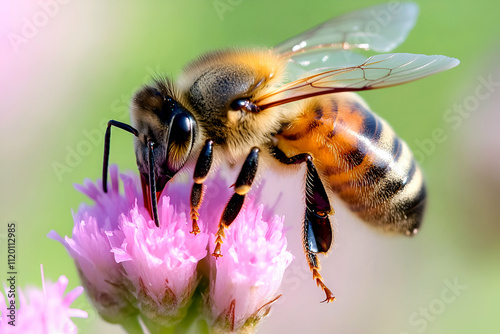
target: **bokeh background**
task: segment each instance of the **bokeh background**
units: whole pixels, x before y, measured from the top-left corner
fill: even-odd
[[[416,238],[390,237],[375,232],[356,219],[340,205],[336,206],[336,242],[334,250],[323,262],[324,277],[336,295],[338,301],[327,305],[319,303],[323,296],[313,283],[301,250],[299,213],[293,204],[286,203],[279,209],[287,214],[288,240],[295,259],[288,272],[282,288],[283,297],[260,329],[260,333],[297,333],[310,332],[343,333],[500,333],[499,301],[500,297],[500,220],[498,214],[500,195],[500,80],[499,5],[489,0],[465,1],[429,0],[418,2],[421,12],[416,27],[396,52],[443,54],[462,60],[458,68],[410,84],[361,94],[374,110],[387,120],[415,151],[428,179],[429,208],[423,228]],[[46,277],[53,280],[63,274],[69,277],[71,287],[78,285],[79,280],[72,261],[60,244],[47,238],[46,234],[53,229],[63,235],[70,235],[73,223],[71,213],[85,199],[72,188],[86,178],[100,178],[104,124],[109,118],[128,122],[128,104],[133,92],[158,72],[176,76],[186,62],[209,50],[233,46],[272,46],[333,16],[383,1],[255,0],[126,1],[5,1],[0,3],[0,100],[1,126],[0,256],[6,258],[6,226],[11,220],[18,223],[18,279],[21,286],[40,285],[39,263],[43,263]],[[114,131],[111,160],[123,169],[135,169],[131,135]],[[90,319],[75,319],[82,333],[98,332],[121,333],[121,329],[101,320],[81,296],[73,305],[90,312]],[[0,281],[5,281],[5,261],[1,259]]]

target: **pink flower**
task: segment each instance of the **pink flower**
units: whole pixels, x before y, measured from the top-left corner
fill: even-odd
[[[128,280],[133,284],[136,290],[134,294],[137,299],[138,308],[147,318],[161,324],[169,326],[176,322],[181,310],[190,299],[198,282],[196,271],[197,263],[207,255],[208,234],[204,231],[197,235],[190,234],[191,227],[184,212],[178,213],[169,202],[169,197],[162,196],[159,205],[160,228],[156,226],[147,213],[141,212],[136,204],[128,216],[122,214],[118,230],[106,232],[110,241],[116,262],[122,265]],[[202,232],[204,225],[200,225]]]
[[[53,230],[47,236],[62,243],[73,258],[78,269],[81,279],[86,291],[94,305],[103,318],[111,322],[121,322],[123,318],[138,313],[132,305],[133,297],[130,293],[127,282],[123,274],[123,267],[115,261],[106,232],[118,228],[118,219],[122,213],[130,211],[135,203],[135,198],[140,197],[132,177],[127,175],[121,175],[126,195],[119,195],[118,170],[117,166],[112,166],[110,170],[111,186],[107,194],[103,192],[101,185],[86,179],[84,187],[77,184],[76,188],[96,202],[95,206],[81,204],[77,213],[73,215],[75,225],[73,229],[72,238],[67,237],[63,239]]]
[[[138,314],[151,332],[161,332],[163,327],[174,327],[181,321],[184,329],[192,321],[208,314],[206,321],[216,329],[228,329],[249,328],[248,323],[256,324],[268,311],[270,305],[277,297],[284,271],[292,259],[292,255],[286,251],[286,240],[283,234],[283,218],[275,216],[266,222],[261,218],[266,209],[263,205],[255,206],[251,197],[247,199],[245,207],[227,231],[222,250],[224,256],[216,261],[206,250],[214,247],[214,235],[222,212],[233,191],[219,173],[205,182],[208,190],[200,212],[199,226],[202,232],[196,235],[189,233],[191,229],[189,198],[190,185],[180,182],[170,183],[158,201],[160,228],[156,226],[144,206],[138,175],[120,175],[124,187],[124,194],[119,194],[119,178],[117,166],[110,169],[111,189],[105,194],[100,183],[86,181],[84,186],[76,187],[96,202],[91,206],[82,204],[74,217],[75,224],[72,237],[62,238],[53,231],[48,235],[63,244],[74,259],[87,292],[102,317],[106,320],[138,327]],[[209,312],[201,312],[203,299],[210,308]]]
[[[43,333],[77,333],[77,326],[71,321],[71,317],[88,318],[87,312],[77,309],[69,308],[73,301],[84,291],[81,286],[75,288],[64,296],[64,293],[68,284],[68,279],[64,276],[60,276],[57,283],[45,282],[42,269],[42,280],[43,290],[32,287],[26,289],[27,299],[22,291],[18,289],[19,295],[20,307],[16,310],[14,326],[8,323],[14,320],[8,316],[13,313],[7,307],[3,294],[0,300],[0,310],[1,314],[0,323],[0,332],[5,334],[12,333],[28,333],[32,334]],[[10,295],[7,288],[5,288],[6,296]],[[10,303],[10,298],[7,298],[7,302]]]
[[[293,259],[293,255],[286,250],[287,242],[283,232],[284,217],[274,216],[270,222],[263,221],[262,216],[264,207],[261,203],[256,209],[252,206],[248,206],[237,218],[226,232],[226,239],[222,246],[223,257],[215,260],[215,276],[210,287],[209,303],[213,317],[215,321],[214,326],[223,328],[232,331],[254,326],[269,310],[270,304],[280,296],[276,293],[281,284],[284,272]],[[215,238],[212,236],[211,248],[213,252]]]

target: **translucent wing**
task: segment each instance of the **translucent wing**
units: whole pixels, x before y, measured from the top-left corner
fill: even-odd
[[[355,48],[380,52],[389,52],[405,40],[409,32],[415,24],[418,13],[418,6],[414,3],[391,2],[391,3],[378,5],[342,15],[327,21],[322,24],[299,35],[289,39],[273,48],[276,52],[288,57],[301,53],[321,48],[338,49],[351,49]]]
[[[332,68],[311,72],[307,76],[287,84],[268,94],[258,97],[254,103],[258,106],[260,110],[314,96],[338,92],[367,90],[392,86],[419,79],[432,74],[452,68],[460,64],[457,59],[439,55],[425,55],[398,53],[377,55],[367,58],[363,62],[353,66]]]

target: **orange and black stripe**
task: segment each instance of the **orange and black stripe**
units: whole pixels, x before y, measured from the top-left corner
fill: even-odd
[[[303,102],[299,116],[290,123],[277,135],[279,147],[288,157],[299,153],[310,153],[314,158],[316,164],[329,188],[345,202],[349,208],[364,220],[379,227],[411,235],[415,233],[420,225],[425,207],[426,191],[422,173],[415,160],[407,144],[397,136],[387,122],[368,109],[363,100],[353,93],[341,93],[330,96],[313,98]]]

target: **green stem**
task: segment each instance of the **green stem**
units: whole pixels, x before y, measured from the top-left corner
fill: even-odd
[[[131,317],[126,317],[120,324],[125,330],[128,334],[143,334],[143,331],[138,320],[138,316],[129,316]]]
[[[175,327],[168,327],[160,325],[151,321],[146,317],[141,317],[142,320],[145,325],[149,331],[150,334],[175,334]]]

